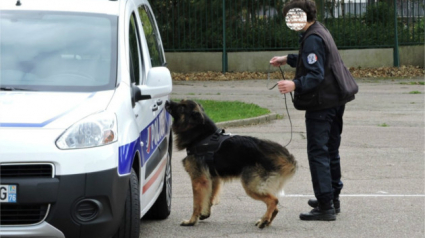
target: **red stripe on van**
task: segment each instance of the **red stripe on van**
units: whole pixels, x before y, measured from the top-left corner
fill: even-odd
[[[165,160],[160,166],[156,172],[151,178],[143,187],[143,191],[142,193],[144,194],[156,180],[160,174],[161,172],[164,168],[167,162],[167,160]]]

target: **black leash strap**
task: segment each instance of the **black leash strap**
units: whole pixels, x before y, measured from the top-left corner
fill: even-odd
[[[270,72],[271,64],[269,64],[269,66],[267,76],[268,77],[267,88],[270,90],[274,89],[278,84],[277,82],[274,86],[273,85],[270,89],[268,86],[270,79]],[[284,74],[284,73],[281,67],[279,65],[279,69],[281,73],[283,81],[284,80],[286,80]],[[291,91],[290,94],[293,102],[294,97],[293,99],[293,95]],[[286,98],[286,94],[284,94],[285,96]]]
[[[267,88],[270,90],[274,89],[278,84],[277,82],[275,85],[270,88],[269,88],[268,84],[269,86],[270,76],[270,72],[271,64],[269,64],[269,66],[267,74],[268,81],[267,82]],[[284,74],[283,77],[284,79]],[[280,69],[280,66],[279,67]]]
[[[292,140],[293,130],[292,122],[290,116],[287,104],[286,96],[286,92],[284,95],[284,97],[286,110],[290,124],[291,132],[291,136],[289,142],[283,147],[287,147],[290,144]],[[274,86],[273,86],[269,88],[268,83],[269,85],[270,77],[270,72],[271,64],[269,64],[269,69],[267,75],[268,79],[267,84],[267,88],[270,90],[274,89],[278,84],[277,82]],[[279,67],[279,68],[281,72],[283,80],[286,80],[284,74],[284,73],[280,66]],[[291,91],[290,94],[293,101],[293,96]]]

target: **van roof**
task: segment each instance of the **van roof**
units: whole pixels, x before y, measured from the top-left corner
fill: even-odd
[[[54,11],[73,12],[96,13],[112,15],[119,15],[119,2],[123,0],[1,0],[0,10],[16,10],[29,11],[33,10],[38,11]]]

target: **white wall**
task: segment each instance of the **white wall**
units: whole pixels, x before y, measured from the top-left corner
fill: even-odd
[[[184,53],[177,53],[167,52],[166,57],[169,69],[173,72],[202,72],[209,71],[222,72],[222,52],[206,52]],[[290,53],[297,53],[297,51],[262,51],[258,52],[232,52],[228,53],[228,72],[241,72],[245,71],[254,72],[268,72],[269,60],[274,56],[279,55],[284,55]],[[393,66],[393,48],[387,48],[385,49],[366,49],[344,50],[339,51],[344,62],[347,67],[377,68],[380,67],[389,67]],[[399,48],[400,60],[400,65],[411,65],[425,67],[424,58],[425,46],[403,46]],[[286,70],[290,70],[289,66]]]

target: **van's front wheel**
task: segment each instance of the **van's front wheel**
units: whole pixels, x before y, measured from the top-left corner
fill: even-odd
[[[140,215],[139,182],[137,176],[133,168],[130,175],[129,186],[125,205],[124,214],[120,226],[117,232],[113,238],[139,238],[140,230]]]

